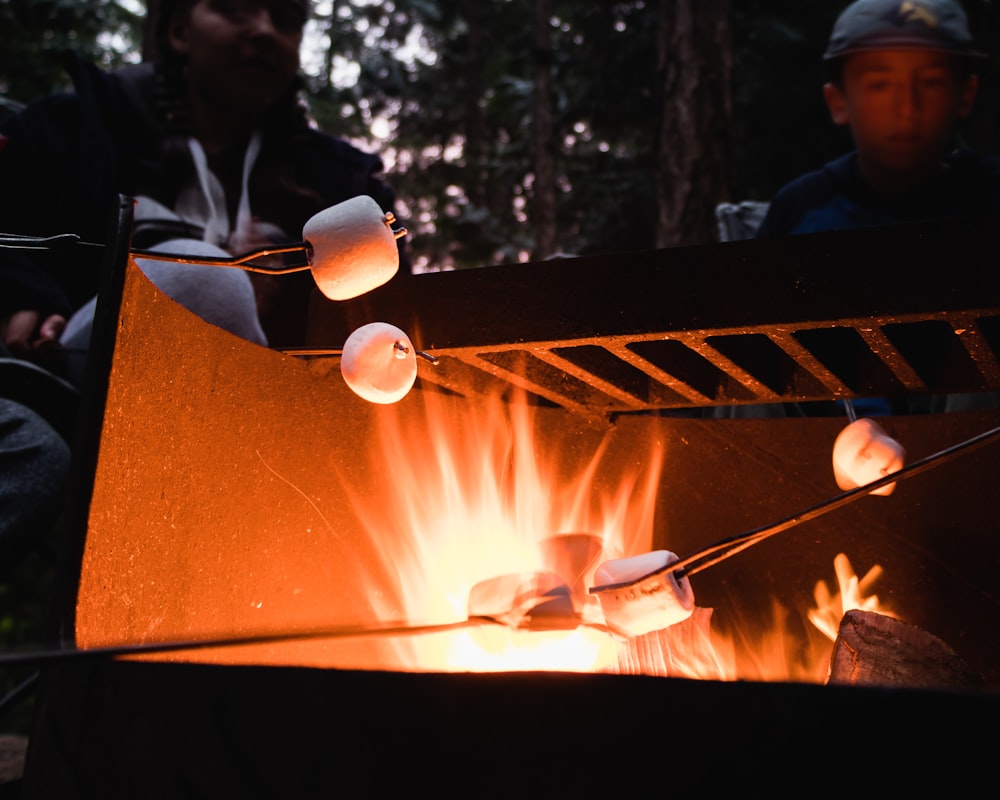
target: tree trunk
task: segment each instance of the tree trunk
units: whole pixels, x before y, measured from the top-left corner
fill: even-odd
[[[161,0],[147,0],[146,5],[146,18],[143,30],[142,47],[142,60],[145,62],[151,62],[155,59],[156,51],[155,33],[158,23]]]
[[[536,237],[535,245],[532,255],[533,260],[545,259],[556,251],[557,224],[556,219],[557,196],[555,182],[555,148],[552,103],[552,73],[553,59],[550,22],[551,16],[551,0],[535,0],[535,38],[534,113],[533,129],[534,147],[534,181],[533,188],[534,202],[533,215]]]
[[[465,137],[464,152],[470,179],[466,184],[468,197],[473,205],[480,208],[487,207],[486,193],[487,177],[484,167],[485,135],[485,126],[482,107],[483,88],[483,59],[482,55],[485,11],[487,6],[479,0],[463,0],[460,7],[462,16],[465,20],[467,33],[465,88]]]
[[[323,58],[323,62],[324,66],[323,71],[324,87],[333,87],[334,62],[336,54],[337,47],[335,43],[336,38],[333,33],[337,18],[337,5],[336,0],[332,0],[329,13],[327,17],[327,46]]]
[[[656,145],[657,248],[717,242],[714,210],[717,203],[729,200],[728,139],[732,110],[730,79],[732,61],[729,0],[662,0],[657,70],[660,106]]]

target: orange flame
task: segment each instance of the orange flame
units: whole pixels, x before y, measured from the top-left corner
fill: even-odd
[[[882,568],[875,564],[863,577],[859,579],[846,555],[841,553],[835,557],[834,566],[840,592],[833,594],[824,581],[818,581],[814,593],[816,607],[808,612],[808,617],[815,627],[832,641],[836,640],[841,619],[848,611],[857,609],[877,612],[890,616],[895,616],[892,612],[881,606],[878,596],[867,594],[872,585],[882,574]]]
[[[379,444],[396,499],[386,507],[373,506],[365,497],[354,497],[355,510],[372,540],[381,548],[382,561],[396,571],[403,615],[412,620],[447,622],[467,619],[469,593],[478,584],[501,575],[552,570],[540,545],[558,534],[584,531],[599,541],[606,559],[649,548],[661,459],[655,440],[632,474],[624,476],[611,493],[600,496],[595,489],[595,477],[608,443],[605,439],[581,470],[563,479],[568,465],[559,461],[560,449],[539,448],[540,433],[534,430],[532,409],[527,403],[492,400],[486,415],[443,403],[434,393],[425,393],[426,425],[407,424],[388,408],[378,427]],[[485,630],[416,637],[402,646],[410,650],[406,658],[411,668],[440,670],[513,669],[602,669],[614,661],[614,646],[607,635],[592,629],[538,633],[488,626]]]
[[[501,576],[552,570],[540,545],[560,533],[586,531],[601,543],[602,556],[588,565],[587,573],[566,579],[588,582],[600,561],[634,555],[650,550],[662,459],[661,444],[651,440],[648,452],[636,454],[633,467],[610,489],[600,490],[596,476],[610,444],[607,435],[585,460],[563,458],[565,443],[545,441],[547,433],[536,428],[532,405],[493,399],[486,414],[440,400],[430,391],[423,400],[426,424],[414,425],[389,408],[376,428],[387,477],[395,488],[395,501],[380,507],[361,497],[353,498],[356,512],[398,579],[399,608],[387,602],[381,615],[430,623],[457,622],[468,618],[470,592],[480,583]],[[785,611],[776,607],[772,632],[753,636],[753,648],[720,635],[710,626],[711,610],[701,609],[687,622],[624,643],[599,628],[602,618],[597,605],[584,605],[579,610],[585,623],[573,630],[529,631],[498,625],[411,637],[396,644],[400,669],[443,671],[490,671],[525,670],[600,671],[715,679],[823,680],[830,649],[812,654],[805,665],[789,663],[789,652],[802,650],[785,636]],[[842,555],[835,564],[846,607],[877,606],[877,599],[861,597],[880,571],[876,566],[861,582],[849,575],[850,564]],[[829,636],[843,614],[817,586],[818,609],[809,616]],[[584,464],[568,476],[569,461]]]

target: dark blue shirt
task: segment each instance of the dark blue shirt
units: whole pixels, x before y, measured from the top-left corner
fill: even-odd
[[[947,158],[940,173],[916,191],[890,203],[885,202],[861,177],[856,153],[851,153],[828,163],[820,169],[801,176],[778,191],[771,202],[768,212],[756,234],[758,238],[825,231],[853,229],[927,220],[966,217],[1000,212],[1000,158],[982,155],[967,149],[958,149]]]

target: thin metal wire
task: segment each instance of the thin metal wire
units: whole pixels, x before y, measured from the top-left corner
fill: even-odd
[[[419,625],[412,625],[405,622],[395,622],[374,626],[347,626],[267,633],[251,635],[150,643],[136,643],[88,648],[79,648],[74,645],[58,646],[46,650],[0,653],[0,667],[32,665],[39,666],[54,662],[78,659],[162,654],[179,651],[267,644],[295,641],[382,636],[417,635],[451,631],[479,625],[485,622],[503,623],[487,618],[470,618],[450,623]]]
[[[843,401],[846,412],[849,419],[851,423],[855,422],[858,418],[857,416],[856,409],[852,400],[848,398]]]
[[[80,245],[96,247],[103,247],[104,245],[81,241],[81,237],[76,234],[67,233],[43,237],[19,235],[0,232],[0,248],[9,249],[43,250]]]
[[[359,638],[383,636],[409,636],[448,632],[491,625],[496,625],[514,630],[541,631],[554,629],[543,624],[534,625],[529,617],[526,624],[515,625],[495,616],[474,615],[463,620],[434,624],[412,624],[405,621],[383,623],[372,626],[344,626],[293,631],[274,632],[251,635],[150,643],[138,643],[89,648],[79,648],[71,644],[46,650],[0,653],[0,667],[21,666],[44,666],[49,663],[94,658],[106,658],[165,654],[170,652],[267,644],[325,639]],[[591,628],[611,636],[617,635],[612,629],[599,623],[585,622],[582,618],[574,618],[574,623],[558,629]]]
[[[850,490],[775,523],[724,539],[672,563],[657,572],[674,573],[679,577],[689,576],[721,562],[774,535],[855,501],[884,486],[919,474],[944,463],[966,451],[987,444],[1000,436],[1000,425],[924,458],[866,484]]]
[[[130,251],[131,255],[149,260],[167,261],[177,263],[224,267],[234,267],[246,271],[279,275],[307,270],[311,267],[313,248],[308,242],[299,242],[288,245],[266,247],[250,251],[237,257],[217,257],[199,256],[134,249]],[[306,257],[305,263],[274,265],[253,264],[255,260],[266,257],[291,253],[302,254]]]
[[[27,695],[39,678],[39,673],[35,672],[30,675],[19,684],[7,693],[0,701],[0,714],[4,713],[8,708],[13,706]]]
[[[258,248],[234,257],[217,257],[169,253],[140,249],[130,250],[131,256],[152,260],[220,267],[234,267],[247,271],[279,275],[307,270],[312,266],[313,248],[309,242],[302,241],[284,245]],[[104,247],[103,244],[83,241],[79,235],[70,233],[41,237],[0,233],[0,248],[27,250],[49,250],[73,246]],[[259,259],[283,254],[302,254],[305,262],[295,264],[267,265],[253,263]]]

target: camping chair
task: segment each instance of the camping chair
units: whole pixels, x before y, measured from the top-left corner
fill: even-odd
[[[715,210],[720,241],[725,242],[748,239],[752,238],[766,215],[769,206],[768,202],[747,200],[736,204],[727,202],[718,204]]]

